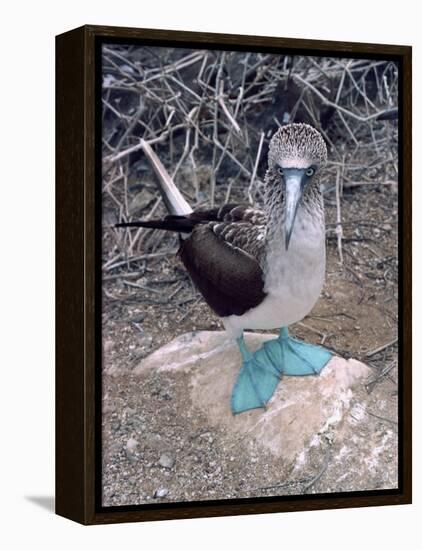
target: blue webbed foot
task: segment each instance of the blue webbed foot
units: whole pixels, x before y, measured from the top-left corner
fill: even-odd
[[[282,328],[279,338],[265,342],[262,347],[253,354],[248,351],[242,337],[237,340],[242,355],[243,363],[233,389],[231,401],[232,411],[235,414],[251,409],[265,407],[277,387],[282,375],[297,376],[302,376],[318,374],[331,358],[332,354],[325,348],[300,341],[289,336],[287,328]]]
[[[237,340],[243,361],[241,368],[232,392],[231,402],[232,412],[235,414],[251,409],[258,408],[263,408],[272,396],[280,380],[280,373],[273,361],[270,360],[265,353],[261,353],[264,347],[252,354],[247,348],[242,337]]]

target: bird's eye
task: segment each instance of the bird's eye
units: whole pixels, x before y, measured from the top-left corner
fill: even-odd
[[[280,176],[284,176],[284,172],[282,168],[279,165],[277,168],[277,172]]]
[[[314,175],[315,171],[315,169],[311,167],[309,167],[306,171],[306,176],[308,177],[312,177]]]

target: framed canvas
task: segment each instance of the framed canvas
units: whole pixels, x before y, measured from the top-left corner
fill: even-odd
[[[56,355],[56,512],[84,524],[88,524],[411,503],[411,47],[124,28],[85,26],[56,37],[57,350]]]

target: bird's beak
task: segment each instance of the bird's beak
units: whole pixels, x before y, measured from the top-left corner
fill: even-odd
[[[284,172],[285,194],[285,247],[287,252],[289,245],[299,205],[302,197],[306,181],[305,172],[304,170],[296,169],[286,169]]]

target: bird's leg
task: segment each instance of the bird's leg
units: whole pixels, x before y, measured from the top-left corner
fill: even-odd
[[[247,348],[245,343],[243,334],[236,340],[242,357],[243,361],[248,361],[252,358],[253,354]]]
[[[252,354],[247,348],[243,336],[239,337],[237,341],[242,358],[242,365],[232,393],[231,405],[234,414],[257,408],[264,408],[272,396],[279,382],[282,375],[296,376],[317,375],[331,358],[332,353],[320,346],[305,343],[289,336],[288,327],[282,327],[278,338],[265,342],[261,348]]]

